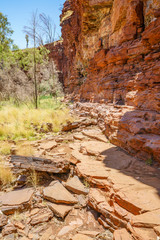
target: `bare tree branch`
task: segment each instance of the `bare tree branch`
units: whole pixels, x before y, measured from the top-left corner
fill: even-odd
[[[56,27],[56,26],[50,17],[51,16],[47,16],[45,13],[41,13],[39,16],[41,23],[40,27],[42,32],[43,32],[46,37],[46,39],[47,43],[51,43],[55,41]]]

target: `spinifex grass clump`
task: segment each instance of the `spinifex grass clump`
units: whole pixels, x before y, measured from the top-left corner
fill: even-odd
[[[6,161],[4,161],[0,159],[0,186],[4,186],[9,185],[13,182],[14,178],[14,177],[10,168],[10,167],[7,166],[5,162]]]
[[[34,106],[30,103],[21,104],[17,105],[13,104],[13,102],[3,102],[3,106],[1,103],[0,118],[0,140],[18,140],[24,138],[28,140],[33,140],[42,137],[45,132],[45,126],[51,124],[51,132],[56,132],[60,131],[62,124],[66,123],[66,121],[71,120],[71,116],[70,116],[68,108],[63,104],[59,101],[56,101],[52,98],[45,98],[40,100],[39,107],[38,109],[34,109]],[[40,131],[43,125],[44,131]]]

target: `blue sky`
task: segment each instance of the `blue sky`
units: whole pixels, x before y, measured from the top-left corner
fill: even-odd
[[[59,32],[61,32],[59,24],[60,20],[59,21],[59,16],[61,13],[60,9],[59,11],[60,6],[62,6],[65,1],[66,0],[0,0],[0,12],[1,12],[8,17],[8,20],[11,24],[12,29],[14,32],[13,36],[12,34],[12,39],[13,39],[15,44],[16,44],[21,48],[25,48],[26,44],[25,37],[25,33],[23,33],[23,27],[28,25],[32,15],[32,13],[38,10],[38,13],[44,13],[52,18],[57,27],[57,33],[58,35],[62,34]],[[31,44],[30,42],[30,46],[31,48]]]

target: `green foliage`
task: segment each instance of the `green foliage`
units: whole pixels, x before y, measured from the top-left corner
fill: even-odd
[[[28,71],[33,67],[33,62],[34,60],[33,55],[34,49],[23,49],[25,50],[18,49],[18,46],[14,45],[13,44],[12,51],[9,49],[7,50],[9,51],[2,51],[0,54],[0,58],[3,59],[3,68],[9,68],[13,66],[14,65],[20,68],[21,70]],[[36,49],[35,48],[36,56],[36,63],[39,64],[43,64],[43,63],[48,61],[48,56],[49,52],[45,47],[41,46],[40,48]]]
[[[33,57],[34,49],[31,48],[31,49],[20,50],[20,49],[16,51],[13,53],[15,61],[20,68],[25,71],[29,71],[33,66],[33,61],[34,61]],[[48,55],[49,51],[44,47],[42,45],[39,49],[35,49],[36,59],[36,63],[38,64],[42,64],[43,62],[48,60]]]
[[[153,164],[153,157],[151,157],[147,159],[146,162],[147,165],[152,166]]]
[[[8,52],[10,48],[10,44],[12,44],[13,40],[9,37],[11,36],[13,32],[11,28],[10,27],[10,23],[8,21],[7,17],[0,12],[0,59],[1,63],[3,60],[3,56],[4,54],[2,53],[7,52]]]

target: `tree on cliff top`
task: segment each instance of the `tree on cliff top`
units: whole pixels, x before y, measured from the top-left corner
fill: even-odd
[[[0,12],[0,45],[2,50],[2,46],[4,51],[7,47],[8,49],[10,45],[13,41],[10,37],[12,35],[13,31],[10,27],[10,23],[8,21],[7,17],[5,16]]]
[[[9,37],[12,35],[13,31],[10,26],[10,22],[9,24],[7,17],[5,16],[0,12],[0,61],[2,66],[3,64],[3,60],[5,56],[5,54],[8,50],[9,52],[10,46],[13,42],[13,40]]]

